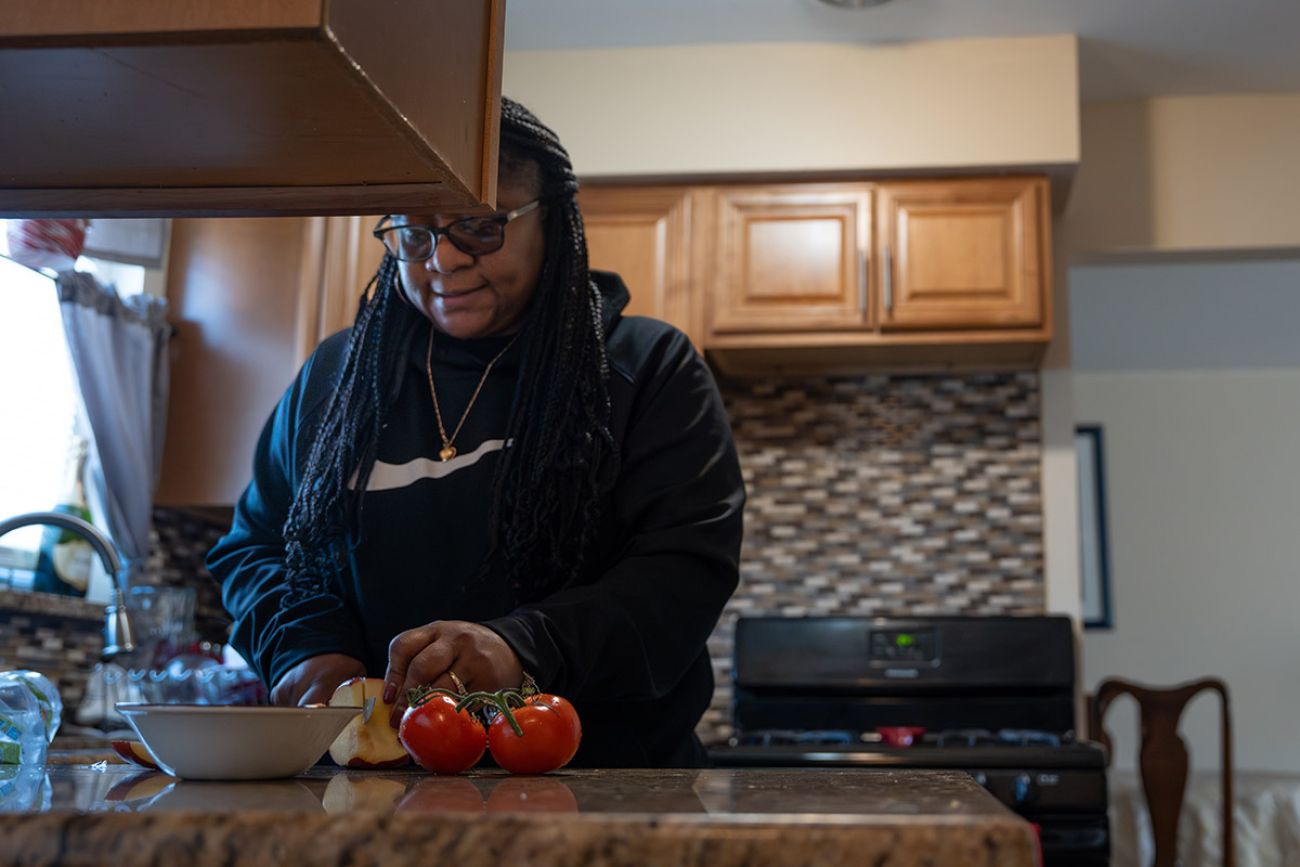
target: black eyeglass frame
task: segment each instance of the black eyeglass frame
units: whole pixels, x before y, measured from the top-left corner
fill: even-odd
[[[439,236],[445,236],[454,247],[467,255],[474,256],[488,255],[501,249],[504,244],[505,236],[504,228],[508,223],[537,209],[544,202],[544,197],[540,197],[508,212],[482,216],[471,216],[454,221],[443,227],[416,225],[383,225],[393,217],[385,214],[371,234],[383,243],[387,252],[399,261],[410,262],[426,261],[434,256],[437,248]],[[485,221],[496,222],[502,229],[495,245],[488,249],[465,249],[452,232],[454,227],[473,221]],[[430,253],[425,257],[406,259],[393,252],[392,248],[385,240],[385,235],[395,231],[411,231],[413,230],[425,231],[430,237]]]

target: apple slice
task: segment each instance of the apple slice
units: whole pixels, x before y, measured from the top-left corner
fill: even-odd
[[[330,756],[340,767],[355,768],[385,768],[409,764],[410,758],[389,722],[393,706],[382,701],[384,683],[382,679],[356,677],[345,682],[336,689],[329,702],[332,707],[365,707],[367,700],[374,699],[374,706],[367,721],[363,713],[350,720],[329,749]]]
[[[154,770],[160,770],[156,761],[141,742],[123,739],[110,741],[115,752],[129,763]]]

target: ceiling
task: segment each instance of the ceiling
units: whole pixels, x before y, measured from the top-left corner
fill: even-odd
[[[861,9],[835,9],[815,0],[507,0],[506,41],[507,49],[565,49],[747,42],[849,42],[865,44],[974,37],[1001,37],[1073,33],[1080,36],[1081,87],[1085,99],[1125,99],[1162,95],[1300,91],[1300,0],[895,0],[883,6]]]

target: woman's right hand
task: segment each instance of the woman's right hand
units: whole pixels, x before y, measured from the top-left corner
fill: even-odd
[[[318,703],[327,703],[338,686],[349,678],[366,676],[365,666],[360,660],[343,654],[331,653],[307,658],[286,672],[272,689],[271,700],[274,705],[285,706],[299,706]]]

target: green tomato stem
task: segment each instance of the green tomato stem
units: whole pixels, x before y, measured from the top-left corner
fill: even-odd
[[[438,693],[450,695],[457,700],[456,711],[458,713],[470,707],[472,713],[486,707],[496,708],[505,718],[516,736],[523,737],[523,731],[512,711],[511,704],[516,703],[520,708],[527,704],[524,698],[517,690],[505,689],[494,692],[476,691],[463,696],[444,689],[428,689],[427,693]]]
[[[523,738],[523,732],[515,717],[513,712],[510,707],[510,696],[507,694],[514,691],[502,690],[497,695],[497,705],[501,710],[516,736]],[[515,697],[519,694],[514,693]]]
[[[479,707],[470,707],[472,706],[496,705],[496,694],[482,691],[478,691],[462,695],[454,693],[447,693],[457,700],[457,704],[456,708],[457,712],[470,708],[472,712],[477,711]]]

